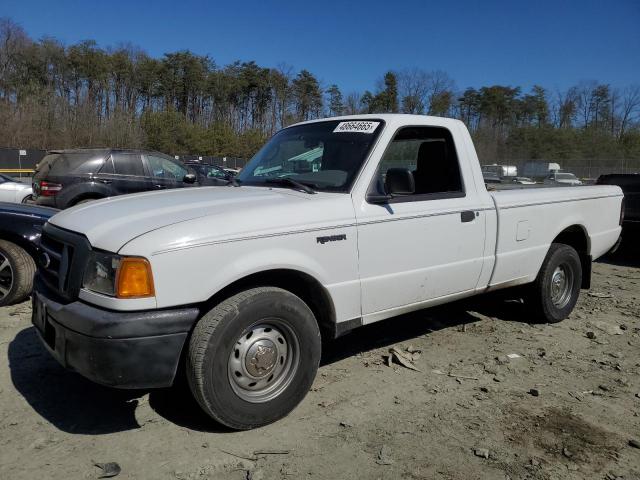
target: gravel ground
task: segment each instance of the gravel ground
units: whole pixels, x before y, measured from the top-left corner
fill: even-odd
[[[335,479],[340,478],[409,479],[640,479],[640,436],[640,259],[638,253],[595,264],[592,290],[582,292],[578,306],[569,319],[557,325],[531,323],[522,304],[493,297],[479,297],[464,302],[394,318],[353,332],[325,348],[323,362],[311,392],[294,412],[278,423],[249,432],[228,432],[208,420],[184,388],[150,391],[121,391],[100,387],[60,367],[40,345],[30,321],[30,303],[0,309],[0,479],[54,479],[97,478],[103,473],[94,463],[118,462],[122,479]],[[392,347],[412,359],[417,371],[386,360]]]

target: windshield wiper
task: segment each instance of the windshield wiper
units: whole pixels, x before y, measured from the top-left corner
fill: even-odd
[[[283,185],[294,187],[305,192],[309,194],[314,194],[318,193],[310,185],[316,185],[312,184],[308,184],[297,181],[289,177],[279,177],[277,178],[271,178],[265,179],[264,183],[267,183]]]

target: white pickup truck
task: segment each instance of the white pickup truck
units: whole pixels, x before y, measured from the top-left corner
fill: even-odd
[[[619,238],[623,193],[616,185],[487,191],[470,135],[460,120],[408,115],[367,115],[318,120],[294,125],[277,133],[240,173],[234,185],[128,195],[81,205],[54,215],[43,228],[41,257],[33,298],[33,322],[47,348],[61,364],[97,382],[121,388],[170,387],[179,372],[185,372],[194,397],[212,418],[234,429],[247,429],[270,423],[286,415],[304,398],[316,375],[321,353],[321,338],[335,337],[358,327],[415,310],[490,291],[520,286],[534,316],[542,322],[557,322],[570,315],[581,289],[589,286],[591,261],[609,251]]]

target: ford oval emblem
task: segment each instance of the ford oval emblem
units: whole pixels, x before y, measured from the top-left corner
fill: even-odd
[[[45,252],[43,252],[41,258],[41,263],[43,267],[44,268],[48,268],[50,264],[51,260],[49,255]]]

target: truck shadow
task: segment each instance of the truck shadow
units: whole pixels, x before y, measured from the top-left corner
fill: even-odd
[[[210,419],[201,409],[190,393],[184,374],[179,377],[174,387],[149,391],[133,390],[120,390],[97,385],[72,372],[65,370],[49,354],[42,345],[34,328],[30,327],[19,332],[9,346],[8,356],[12,382],[18,391],[38,414],[61,431],[72,433],[99,435],[141,428],[136,413],[141,397],[148,393],[149,408],[170,423],[196,431],[223,433],[231,431]],[[474,298],[395,317],[360,328],[338,339],[324,342],[321,366],[327,366],[359,353],[389,346],[447,328],[454,328],[480,320],[472,311],[507,321],[526,321],[525,305],[515,302],[507,302],[499,297],[489,296]]]
[[[598,261],[618,266],[624,266],[640,268],[640,250],[637,245],[640,245],[640,230],[631,231],[627,230],[623,230],[622,237],[622,241],[619,248],[615,253],[607,255]]]
[[[139,428],[135,415],[137,400],[146,392],[131,390],[118,390],[100,386],[89,381],[77,374],[66,370],[55,361],[40,342],[34,326],[21,330],[8,346],[8,358],[11,377],[14,386],[37,413],[60,430],[70,433],[89,434],[104,434]]]
[[[465,324],[476,322],[482,319],[470,312],[477,312],[506,321],[529,322],[524,304],[512,301],[502,295],[486,295],[387,319],[383,321],[361,327],[335,340],[323,339],[323,350],[320,366],[327,366],[354,355],[376,349],[391,346],[397,343],[410,340],[440,330],[450,328],[458,328]],[[170,389],[152,391],[149,397],[149,404],[156,412],[167,420],[185,428],[198,431],[223,433],[230,431],[212,422],[202,411],[190,393],[186,381],[183,377],[180,385]]]
[[[471,312],[477,312],[483,315],[506,321],[533,323],[524,306],[521,302],[512,300],[504,295],[491,294],[458,301],[446,305],[429,308],[387,319],[383,321],[361,327],[337,339],[324,342],[321,365],[328,365],[357,354],[407,341],[442,329],[458,327],[478,321],[483,317],[475,315]]]

